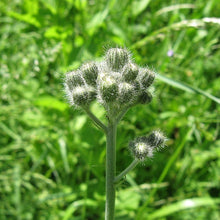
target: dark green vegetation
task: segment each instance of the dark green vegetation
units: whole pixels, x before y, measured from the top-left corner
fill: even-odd
[[[219,138],[220,120],[220,100],[214,97],[220,97],[220,21],[220,5],[218,0],[205,1],[201,0],[168,1],[158,0],[153,1],[147,0],[134,1],[124,0],[119,3],[115,0],[108,1],[64,0],[29,0],[17,1],[0,0],[0,7],[0,179],[0,220],[39,220],[102,219],[104,215],[105,147],[104,135],[92,125],[90,119],[82,112],[69,107],[65,101],[62,83],[63,74],[71,69],[79,67],[83,62],[102,56],[106,47],[118,45],[125,46],[131,50],[138,64],[151,66],[160,74],[154,84],[156,88],[155,97],[150,105],[133,107],[127,114],[118,129],[117,163],[121,171],[133,160],[127,149],[127,143],[136,136],[144,135],[153,129],[160,128],[169,138],[168,147],[158,154],[144,166],[137,166],[118,187],[116,210],[117,219],[157,219],[192,220],[203,219],[216,220],[220,218],[219,210],[220,200],[220,142]],[[105,120],[102,109],[94,103],[93,111]]]

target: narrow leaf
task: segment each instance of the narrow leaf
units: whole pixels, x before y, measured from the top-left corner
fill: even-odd
[[[138,15],[146,9],[151,0],[142,0],[140,1],[133,1],[132,8],[132,13],[135,17],[136,16]]]
[[[195,208],[203,206],[214,206],[218,204],[220,204],[220,199],[215,199],[203,197],[201,198],[196,198],[188,199],[165,206],[160,209],[156,211],[152,214],[148,216],[148,219],[152,219],[159,218],[173,214],[173,213],[188,209]]]
[[[51,109],[55,109],[61,111],[65,111],[68,106],[66,103],[62,102],[58,99],[51,96],[42,96],[35,100],[34,104],[38,106],[40,106]]]
[[[214,101],[219,104],[220,104],[220,98],[218,98],[202,90],[191,86],[184,83],[180,82],[177,81],[161,75],[159,74],[157,74],[156,77],[160,80],[174,87],[178,88],[187,92],[198,94],[202,95]]]
[[[91,20],[87,25],[87,29],[91,30],[89,31],[93,30],[93,31],[97,29],[103,22],[107,16],[109,11],[108,11],[107,7],[106,9],[102,11],[97,13],[98,14],[95,14]]]
[[[170,31],[178,31],[185,28],[199,28],[203,27],[208,23],[214,24],[216,25],[220,25],[220,20],[219,18],[211,17],[206,17],[202,19],[197,19],[185,20],[175,23],[172,24],[168,26],[163,27],[154,31],[150,34],[133,44],[131,48],[133,49],[136,48],[140,48],[148,43],[148,42],[155,41],[155,39],[159,38],[161,39],[165,38],[165,33],[169,32]]]

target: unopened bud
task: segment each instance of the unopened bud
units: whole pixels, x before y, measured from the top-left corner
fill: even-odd
[[[152,100],[152,94],[148,91],[143,91],[138,95],[137,100],[137,104],[147,104],[151,102]]]
[[[82,66],[80,70],[82,71],[82,74],[86,82],[90,85],[96,86],[96,82],[98,74],[98,68],[94,62],[89,62],[91,63],[87,63],[83,65]]]
[[[129,144],[129,148],[133,156],[137,159],[142,161],[146,159],[147,158],[151,158],[153,155],[153,150],[150,145],[146,142],[146,137],[140,137],[136,138],[133,142],[132,140]]]
[[[136,92],[140,92],[141,90],[141,83],[137,80],[136,79],[133,83],[134,88]]]
[[[79,71],[72,71],[66,74],[65,83],[69,89],[71,91],[72,91],[74,87],[80,86],[84,85],[84,82],[82,77]]]
[[[142,68],[139,74],[139,78],[141,83],[145,89],[149,87],[153,82],[155,78],[155,73],[152,71],[146,68]]]
[[[108,103],[108,102],[112,102],[112,101],[116,100],[118,93],[118,85],[116,81],[113,77],[106,74],[101,74],[99,81],[100,93],[102,94],[100,94],[103,100]]]
[[[166,139],[162,132],[158,131],[154,131],[146,138],[148,139],[146,139],[150,146],[152,146],[154,148],[158,148],[162,146],[163,146],[166,141]]]
[[[138,75],[138,71],[139,71],[137,66],[136,65],[132,63],[129,63],[124,66],[122,74],[124,79],[126,82],[130,82],[136,79],[137,75]]]
[[[127,62],[128,64],[129,58],[129,53],[126,49],[116,48],[112,48],[107,51],[105,59],[106,59],[107,66],[113,71],[118,71],[122,69]]]
[[[94,99],[95,94],[95,91],[92,89],[88,89],[88,87],[84,86],[77,86],[79,87],[75,87],[72,92],[73,99],[73,103],[79,106],[83,106],[88,105],[91,101],[93,97]]]
[[[88,95],[89,102],[91,102],[95,100],[97,95],[96,90],[94,87],[90,86],[87,87]]]
[[[135,89],[134,91],[134,86],[131,85],[131,84],[124,82],[125,83],[120,83],[119,86],[119,90],[118,99],[121,104],[128,104],[132,99],[134,95]]]

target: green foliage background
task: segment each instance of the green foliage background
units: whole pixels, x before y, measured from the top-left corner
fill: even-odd
[[[127,142],[139,135],[144,135],[154,129],[160,129],[165,132],[168,138],[167,147],[144,166],[140,166],[130,173],[117,189],[116,219],[162,219],[188,220],[193,219],[206,219],[215,220],[220,219],[220,142],[219,137],[220,105],[220,76],[220,5],[218,0],[167,0],[111,1],[97,0],[0,0],[0,7],[0,170],[0,220],[7,220],[47,220],[104,219],[105,147],[105,136],[93,126],[90,120],[82,111],[69,107],[64,96],[62,80],[66,71],[79,67],[84,61],[101,58],[107,48],[117,45],[126,47],[131,50],[137,63],[143,66],[147,65],[160,73],[155,83],[155,96],[153,102],[146,106],[137,106],[128,112],[118,128],[117,159],[117,172],[122,171],[132,160],[127,148]],[[104,119],[103,110],[95,103],[92,107],[95,114]],[[171,50],[175,54],[170,57],[166,54]]]

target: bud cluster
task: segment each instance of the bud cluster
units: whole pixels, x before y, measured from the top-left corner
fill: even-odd
[[[153,152],[161,147],[163,147],[166,141],[166,139],[164,135],[159,131],[153,131],[150,135],[146,136],[139,137],[129,143],[129,148],[131,152],[134,157],[135,158],[141,161],[143,161],[147,158],[149,158],[153,157]]]
[[[96,98],[105,108],[107,112],[112,114],[119,113],[124,107],[148,103],[152,100],[152,95],[148,90],[149,86],[153,83],[155,75],[154,72],[146,68],[139,67],[132,61],[130,53],[126,49],[118,48],[111,48],[106,52],[104,61],[100,62],[92,62],[82,65],[78,70],[67,73],[65,80],[65,89],[71,104],[83,107],[88,105]]]

